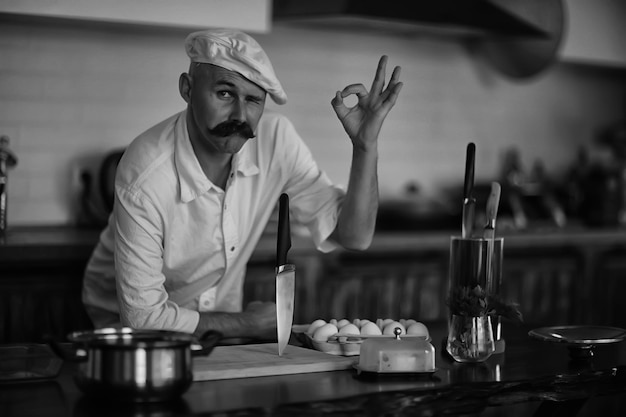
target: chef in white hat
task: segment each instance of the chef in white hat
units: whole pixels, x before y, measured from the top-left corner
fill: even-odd
[[[387,56],[381,57],[370,90],[361,84],[350,85],[337,92],[331,103],[354,148],[347,189],[334,185],[320,169],[293,125],[286,117],[265,109],[267,95],[278,104],[286,103],[287,97],[265,52],[251,36],[233,29],[212,29],[191,33],[184,43],[190,62],[189,72],[180,75],[179,91],[187,106],[185,110],[161,122],[135,138],[125,151],[117,169],[114,209],[86,268],[82,300],[96,328],[121,325],[139,328],[175,330],[200,335],[210,329],[219,331],[226,337],[246,337],[269,339],[276,337],[276,308],[274,303],[254,301],[243,307],[243,286],[247,264],[282,193],[289,194],[292,221],[305,225],[318,250],[326,252],[339,246],[355,250],[366,249],[372,240],[378,204],[377,161],[378,132],[401,91],[400,68],[396,67],[386,83]],[[350,95],[357,95],[357,104],[349,108],[343,102]]]

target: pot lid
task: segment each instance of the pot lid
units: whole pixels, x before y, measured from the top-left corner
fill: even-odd
[[[186,333],[163,330],[140,330],[124,327],[122,328],[105,328],[88,331],[73,332],[67,337],[71,342],[75,342],[93,345],[104,346],[110,346],[153,347],[177,344],[181,343],[188,344],[196,342],[195,336]]]

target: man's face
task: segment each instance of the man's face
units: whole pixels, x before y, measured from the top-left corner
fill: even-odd
[[[243,77],[238,73],[216,66],[208,64],[193,65],[190,74],[182,74],[181,79],[181,94],[188,104],[188,111],[192,114],[189,128],[192,141],[210,153],[226,153],[230,154],[238,152],[249,138],[253,137],[264,109],[266,93],[262,88]]]

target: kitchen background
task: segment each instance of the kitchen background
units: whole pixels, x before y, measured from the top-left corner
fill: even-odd
[[[556,61],[548,69],[528,79],[512,79],[498,72],[466,43],[463,37],[431,30],[368,29],[275,22],[269,31],[249,31],[265,48],[290,99],[286,106],[267,105],[289,116],[331,179],[346,184],[351,153],[350,144],[329,104],[336,90],[360,81],[369,87],[380,55],[389,54],[389,74],[394,64],[402,67],[403,92],[381,131],[379,172],[381,195],[384,199],[402,198],[407,184],[415,182],[425,200],[440,198],[441,190],[462,184],[466,144],[472,140],[477,146],[476,180],[480,182],[498,179],[506,151],[517,149],[527,170],[539,159],[550,177],[560,181],[575,162],[580,145],[604,156],[594,141],[600,129],[624,119],[626,102],[626,2],[612,0],[596,1],[568,0],[567,34]],[[92,23],[78,20],[25,18],[3,14],[0,26],[0,134],[10,137],[10,146],[20,161],[9,173],[8,225],[69,225],[81,223],[81,171],[96,173],[105,154],[126,145],[147,128],[185,107],[178,93],[178,75],[187,69],[188,61],[183,48],[184,38],[193,28]]]
[[[605,170],[586,186],[595,225],[608,227],[568,227],[557,229],[549,217],[533,217],[526,231],[505,215],[505,184],[498,217],[498,235],[506,236],[504,297],[519,303],[527,323],[626,325],[620,295],[626,292],[625,232],[626,220],[626,1],[620,0],[445,0],[412,3],[421,7],[451,7],[454,12],[478,5],[540,5],[539,12],[552,5],[564,3],[567,17],[564,38],[551,65],[531,77],[511,78],[489,60],[470,30],[444,25],[409,25],[360,19],[295,19],[272,17],[271,6],[279,4],[326,6],[344,3],[333,0],[185,0],[184,7],[169,0],[0,0],[0,136],[8,138],[19,163],[8,170],[8,234],[0,236],[0,343],[38,341],[46,334],[61,336],[90,326],[80,300],[83,272],[106,216],[89,216],[83,204],[84,172],[93,179],[89,208],[104,210],[98,205],[97,180],[104,157],[127,146],[138,134],[185,107],[178,93],[178,75],[189,67],[182,43],[189,32],[207,26],[240,26],[255,36],[268,52],[290,99],[286,106],[267,105],[290,116],[323,168],[336,182],[346,184],[352,148],[329,103],[336,91],[356,81],[370,86],[380,54],[388,54],[390,66],[402,65],[403,90],[380,135],[379,175],[382,200],[377,233],[371,247],[364,253],[340,251],[322,255],[311,246],[309,239],[294,239],[293,262],[299,266],[296,321],[305,324],[319,317],[417,317],[424,320],[442,320],[448,313],[445,303],[450,229],[460,230],[461,192],[467,142],[476,143],[476,193],[502,177],[517,150],[528,209],[536,211],[537,161],[543,165],[547,179],[563,188],[572,168],[579,167],[580,147]],[[243,300],[272,300],[275,295],[275,237],[266,233],[249,261]],[[600,133],[610,127],[621,151],[599,144]],[[502,41],[507,53],[517,49],[490,33],[485,39]],[[403,10],[389,6],[405,0],[387,0],[384,11]],[[539,187],[544,203],[554,201]],[[565,187],[575,197],[578,187]],[[485,24],[484,13],[473,16]]]

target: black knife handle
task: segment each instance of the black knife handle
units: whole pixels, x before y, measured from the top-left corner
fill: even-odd
[[[287,254],[291,246],[290,224],[289,215],[289,198],[287,194],[283,193],[280,197],[279,202],[278,232],[277,243],[277,250],[276,267],[287,264]]]
[[[470,198],[474,185],[475,158],[475,144],[471,142],[467,144],[466,161],[465,169],[464,188],[464,199]]]

